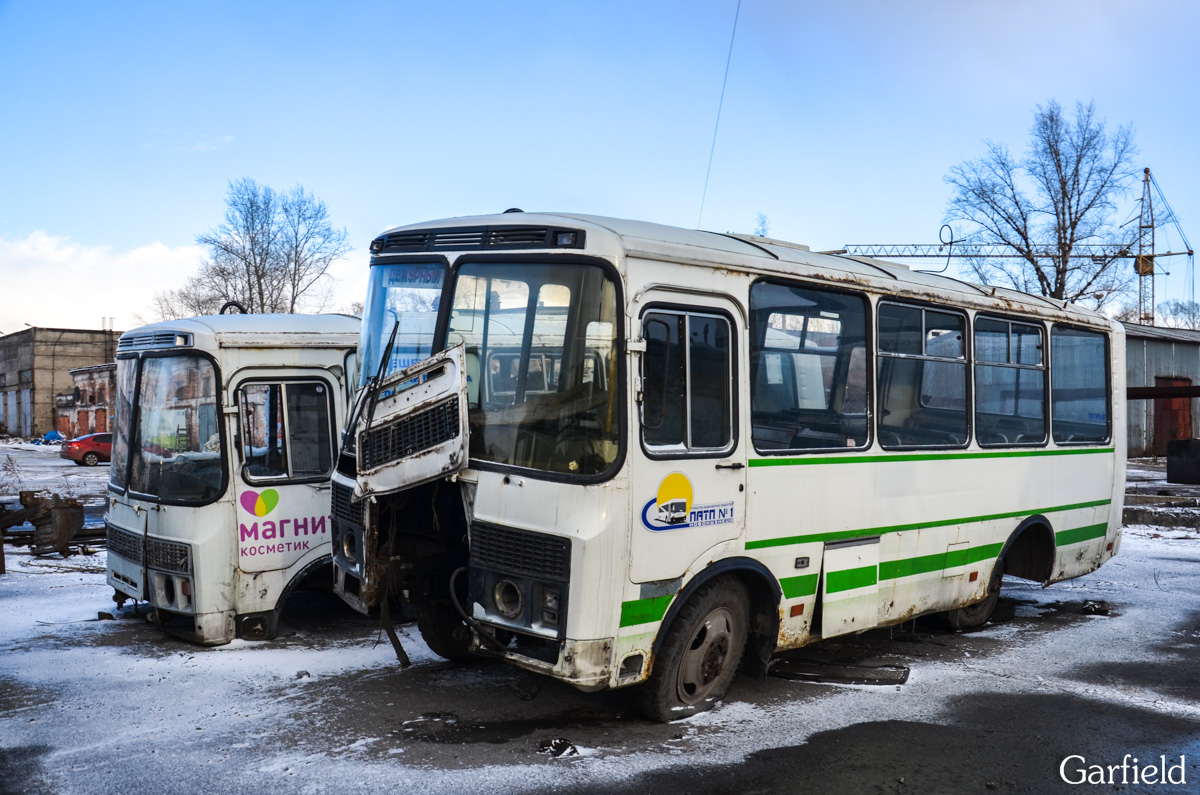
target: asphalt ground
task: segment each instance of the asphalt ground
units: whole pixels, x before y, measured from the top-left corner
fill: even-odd
[[[250,792],[492,792],[749,793],[1200,792],[1200,532],[1139,527],[1128,529],[1119,556],[1092,575],[1048,588],[1008,578],[993,621],[976,632],[953,634],[932,618],[819,643],[782,656],[808,671],[828,671],[826,681],[739,677],[724,703],[712,712],[664,725],[640,719],[627,691],[590,694],[496,661],[457,665],[432,656],[411,624],[399,628],[414,665],[401,670],[377,622],[349,610],[327,592],[295,594],[275,641],[202,648],[167,637],[132,606],[116,611],[103,580],[103,553],[33,560],[9,548],[10,574],[0,579],[0,793]],[[1134,759],[1182,765],[1183,784],[1120,783],[1070,785],[1078,768]],[[839,683],[876,666],[888,674],[875,684]],[[540,751],[557,741],[568,751],[557,758]],[[115,621],[96,621],[99,610],[114,611]]]

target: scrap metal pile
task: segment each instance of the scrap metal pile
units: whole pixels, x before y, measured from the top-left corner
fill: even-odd
[[[19,498],[20,509],[0,505],[0,533],[9,541],[17,545],[30,545],[33,555],[44,555],[58,552],[64,556],[70,555],[70,546],[84,525],[84,510],[78,500],[38,491],[21,491]],[[10,528],[18,528],[26,523],[33,525],[33,532],[10,532]],[[3,553],[0,551],[0,573],[3,572]]]

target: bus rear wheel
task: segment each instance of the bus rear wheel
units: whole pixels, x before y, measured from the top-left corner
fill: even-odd
[[[725,695],[737,671],[748,636],[749,598],[746,589],[739,580],[725,576],[703,585],[682,608],[668,629],[648,681],[639,688],[639,706],[646,717],[657,722],[667,722],[708,710]]]
[[[987,594],[983,600],[972,605],[948,611],[943,614],[945,622],[952,630],[959,631],[977,628],[983,625],[989,621],[998,602],[1003,577],[1004,563],[1003,559],[999,559],[994,566],[991,577],[989,581]]]

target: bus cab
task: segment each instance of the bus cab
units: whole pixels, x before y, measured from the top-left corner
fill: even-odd
[[[329,486],[337,449],[337,431],[346,421],[349,385],[354,379],[360,319],[343,315],[234,315],[197,317],[154,324],[125,332],[118,341],[116,407],[107,513],[107,578],[120,603],[127,598],[150,603],[153,620],[171,634],[205,645],[225,644],[236,638],[273,639],[287,595],[307,576],[327,571],[330,559]]]
[[[1100,314],[1055,300],[910,270],[894,263],[814,252],[790,243],[593,216],[513,213],[400,226],[374,239],[362,333],[362,403],[332,483],[335,589],[359,611],[401,597],[415,606],[422,635],[434,651],[453,660],[488,654],[591,690],[637,685],[645,714],[663,721],[706,709],[723,696],[739,665],[762,672],[774,651],[940,612],[957,629],[987,621],[1005,575],[1049,583],[1092,572],[1119,550],[1125,450],[1123,331]]]

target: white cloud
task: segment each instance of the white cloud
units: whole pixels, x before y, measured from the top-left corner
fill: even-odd
[[[0,237],[0,282],[5,286],[0,302],[0,332],[10,333],[24,329],[26,323],[34,326],[97,329],[102,327],[102,318],[115,317],[114,328],[125,331],[141,324],[134,315],[140,316],[148,322],[154,319],[150,306],[155,293],[180,287],[197,268],[205,252],[195,245],[172,247],[155,242],[126,251],[117,251],[105,246],[91,247],[38,230],[23,238],[8,239]]]

